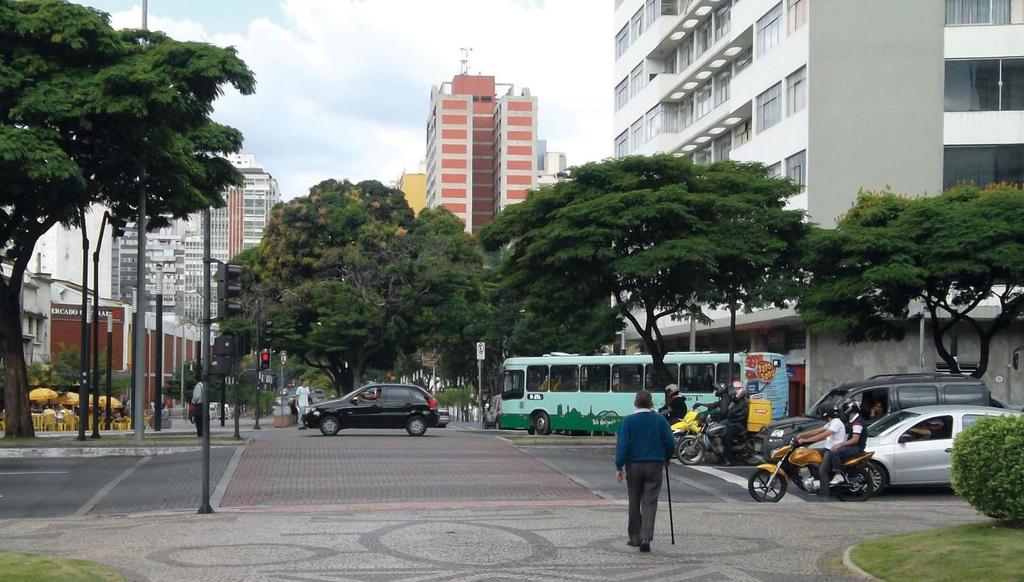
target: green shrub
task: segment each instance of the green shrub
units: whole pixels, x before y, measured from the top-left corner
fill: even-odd
[[[952,456],[952,482],[955,492],[980,511],[991,517],[1017,525],[1024,525],[1024,416],[985,417],[959,435],[954,444]]]

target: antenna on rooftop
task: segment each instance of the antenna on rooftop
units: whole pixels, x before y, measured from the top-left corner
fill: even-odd
[[[472,51],[472,47],[465,47],[459,49],[462,56],[460,60],[460,74],[464,75],[468,74],[469,70],[469,56]]]

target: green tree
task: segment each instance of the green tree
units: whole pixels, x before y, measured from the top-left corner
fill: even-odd
[[[1009,185],[993,185],[983,190],[970,186],[960,186],[933,197],[907,198],[888,191],[877,193],[862,192],[853,208],[839,220],[835,229],[818,229],[809,237],[807,266],[812,278],[798,305],[803,319],[813,333],[837,332],[849,343],[903,339],[905,322],[915,301],[923,305],[931,322],[933,343],[939,356],[957,373],[960,367],[948,347],[950,330],[960,322],[975,330],[980,342],[979,368],[972,375],[980,378],[987,370],[991,340],[1024,312],[1024,228],[1024,192]],[[995,316],[989,321],[980,320],[976,310],[985,303],[995,306]]]
[[[588,164],[574,170],[573,179],[533,193],[526,201],[506,210],[482,230],[481,239],[489,250],[512,243],[511,257],[504,271],[505,285],[524,291],[526,308],[534,315],[560,322],[583,306],[589,309],[612,297],[617,313],[636,329],[664,382],[670,377],[664,364],[666,345],[658,323],[665,317],[686,312],[703,317],[694,301],[715,296],[711,280],[729,254],[733,238],[751,235],[738,229],[758,223],[740,222],[732,214],[739,206],[750,212],[775,210],[795,190],[791,181],[772,178],[761,164],[722,163],[703,167],[669,155],[626,157]]]
[[[219,194],[225,186],[240,182],[240,174],[220,155],[237,150],[243,140],[238,130],[211,122],[212,103],[228,83],[244,94],[254,90],[253,75],[233,51],[201,43],[177,42],[158,32],[113,30],[104,13],[59,0],[0,0],[0,184],[0,241],[3,275],[0,279],[0,342],[3,350],[8,437],[33,435],[27,403],[27,380],[20,335],[20,291],[36,240],[54,225],[82,225],[85,211],[94,204],[104,204],[119,216],[129,216],[136,209],[140,180],[147,193],[147,212],[153,229],[166,223],[167,216],[182,217],[198,209],[223,203]]]

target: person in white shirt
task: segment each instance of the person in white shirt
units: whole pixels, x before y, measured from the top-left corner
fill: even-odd
[[[302,384],[296,390],[295,396],[296,400],[296,405],[298,412],[298,425],[299,430],[305,430],[306,428],[303,418],[310,404],[310,397],[311,391],[308,380],[304,380]]]
[[[193,389],[191,401],[194,411],[194,419],[197,431],[197,436],[203,437],[204,419],[207,415],[203,405],[203,392],[206,388],[200,377],[197,376],[195,385]]]
[[[841,414],[839,409],[833,409],[825,412],[824,416],[829,420],[825,426],[799,434],[796,439],[798,444],[810,444],[824,440],[826,455],[835,446],[846,442],[846,427],[840,418]],[[828,481],[831,475],[821,478],[823,487],[818,490],[823,500],[830,501]]]

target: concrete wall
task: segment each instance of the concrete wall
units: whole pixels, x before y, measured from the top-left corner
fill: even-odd
[[[934,193],[941,190],[943,170],[944,30],[944,3],[934,0],[857,0],[816,0],[810,6],[810,53],[808,61],[810,131],[808,157],[808,182],[815,185],[808,209],[812,220],[824,226],[833,226],[835,218],[849,208],[860,188],[880,189],[888,185],[900,193]]]
[[[808,402],[812,402],[829,389],[846,382],[864,379],[877,374],[908,373],[920,372],[918,365],[919,341],[917,321],[908,324],[906,338],[900,342],[874,342],[845,346],[835,334],[811,335],[808,339],[809,356],[807,364],[808,383],[807,388]],[[1009,367],[1013,350],[1024,345],[1024,323],[1019,323],[993,340],[990,349],[989,365],[983,379],[995,397],[1019,407],[1024,404],[1024,364],[1019,371]],[[958,341],[960,362],[975,362],[978,358],[978,337],[961,325]],[[934,349],[930,325],[925,325],[925,371],[934,371],[936,363],[941,361]]]

